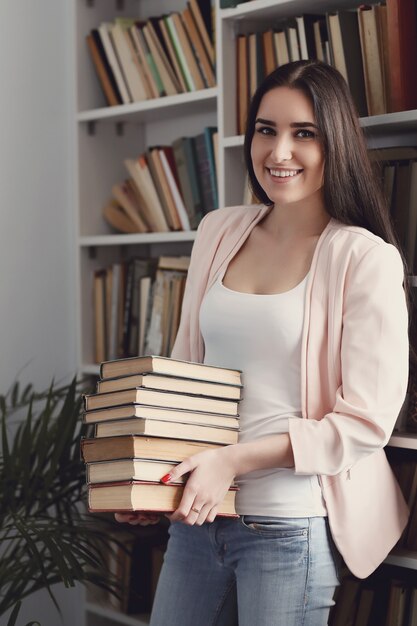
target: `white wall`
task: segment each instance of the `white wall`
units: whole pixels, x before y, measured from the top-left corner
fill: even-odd
[[[35,383],[39,388],[48,386],[52,377],[61,378],[72,376],[76,367],[75,344],[75,328],[74,245],[71,206],[71,103],[70,48],[69,44],[71,11],[69,0],[1,0],[0,5],[0,335],[0,393],[4,392],[18,375],[22,381]],[[29,619],[41,619],[42,626],[78,625],[82,623],[77,593],[60,588],[58,593],[64,619],[62,623],[46,592],[25,601],[18,624],[26,624]]]
[[[75,370],[75,353],[73,243],[73,230],[70,206],[70,131],[71,99],[69,69],[70,2],[51,0],[1,0],[0,5],[0,296],[0,393],[4,392],[17,376],[23,380],[47,386],[52,377],[70,376]]]

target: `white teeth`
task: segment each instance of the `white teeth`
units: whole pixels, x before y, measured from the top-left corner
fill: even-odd
[[[295,176],[301,172],[301,170],[287,170],[289,171],[281,170],[275,170],[271,169],[269,170],[271,175],[284,178],[285,177],[291,177]]]

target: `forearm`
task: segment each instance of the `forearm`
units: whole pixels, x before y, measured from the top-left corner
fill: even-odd
[[[285,433],[262,438],[254,441],[225,446],[222,451],[232,465],[236,476],[242,475],[257,470],[273,468],[289,468],[294,466],[294,459],[289,434]]]

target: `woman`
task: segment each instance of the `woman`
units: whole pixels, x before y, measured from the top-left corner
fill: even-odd
[[[366,577],[377,567],[399,538],[407,520],[407,509],[383,452],[406,394],[408,371],[408,316],[403,284],[404,268],[381,194],[368,159],[366,147],[346,83],[336,70],[318,61],[300,61],[280,67],[267,77],[254,96],[249,112],[245,144],[246,162],[252,187],[262,205],[225,208],[208,214],[201,222],[192,255],[180,326],[172,357],[243,370],[244,397],[240,406],[241,431],[238,444],[196,454],[172,469],[162,482],[190,473],[179,508],[171,516],[170,539],[151,618],[151,626],[225,625],[254,626],[323,626],[327,621],[336,585],[339,552],[355,576]],[[240,486],[236,507],[239,519],[216,518],[217,507],[235,477]],[[117,515],[117,519],[134,523],[154,522],[152,515]]]

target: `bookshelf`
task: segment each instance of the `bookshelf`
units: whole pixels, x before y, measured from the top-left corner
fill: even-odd
[[[219,134],[219,175],[218,179],[219,207],[242,203],[244,188],[243,135],[236,135],[236,64],[235,35],[269,27],[279,18],[358,6],[360,0],[254,0],[230,9],[219,10],[219,0],[214,0],[216,7],[216,33],[217,87],[136,103],[107,107],[85,45],[85,36],[102,21],[112,21],[116,16],[145,18],[186,7],[184,0],[72,0],[74,53],[73,58],[74,92],[73,115],[73,174],[74,186],[73,203],[76,216],[77,324],[77,358],[79,373],[97,375],[98,367],[93,358],[92,272],[97,268],[134,255],[151,256],[189,254],[196,234],[192,231],[125,235],[113,234],[102,219],[101,210],[110,195],[111,184],[127,177],[122,164],[125,157],[139,155],[149,145],[172,143],[180,135],[197,135],[205,125],[217,126]],[[417,110],[362,118],[361,123],[366,133],[370,147],[417,146]],[[114,626],[121,624],[140,626],[149,623],[147,616],[127,616],[92,602],[85,601],[85,626]],[[402,551],[390,555],[385,562],[417,570],[417,554]],[[393,434],[388,446],[417,450],[417,434]]]

